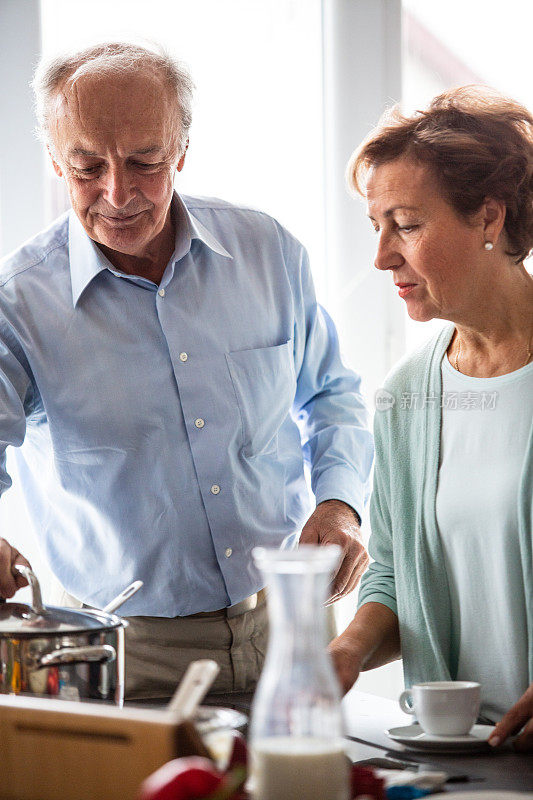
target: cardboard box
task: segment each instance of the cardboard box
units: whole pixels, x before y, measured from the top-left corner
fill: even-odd
[[[164,763],[178,756],[208,754],[193,724],[188,721],[181,721],[164,709],[121,708],[101,703],[74,702],[7,695],[0,695],[0,800],[134,800],[142,781]]]

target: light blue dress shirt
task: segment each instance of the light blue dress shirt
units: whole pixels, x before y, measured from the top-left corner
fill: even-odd
[[[334,324],[316,301],[306,253],[302,245],[268,215],[221,201],[174,196],[172,207],[177,230],[175,251],[159,284],[118,272],[86,233],[72,211],[2,262],[0,274],[0,439],[3,447],[15,445],[30,514],[48,563],[67,591],[86,603],[101,607],[133,579],[144,580],[144,588],[123,607],[127,615],[175,616],[216,609],[238,602],[263,585],[250,555],[255,545],[276,546],[295,540],[312,510],[304,474],[304,461],[309,463],[316,502],[337,497],[361,511],[366,500],[373,449],[357,376],[342,365]],[[10,486],[4,455],[0,467],[0,489]]]

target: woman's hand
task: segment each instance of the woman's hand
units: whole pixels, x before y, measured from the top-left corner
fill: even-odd
[[[328,648],[333,664],[343,695],[346,694],[356,681],[361,670],[360,661],[356,654],[350,641],[344,633],[332,640]]]
[[[384,605],[377,602],[368,602],[361,607],[345,631],[333,640],[329,646],[329,650],[342,691],[346,693],[353,686],[361,671],[375,668],[400,657],[400,643],[398,621],[397,615]]]
[[[495,747],[503,742],[511,735],[517,734],[521,732],[514,742],[514,749],[520,752],[533,752],[533,682],[516,704],[512,707],[496,726],[494,731],[489,740],[489,744]]]

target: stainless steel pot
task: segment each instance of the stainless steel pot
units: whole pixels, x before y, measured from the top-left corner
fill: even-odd
[[[16,565],[17,570],[28,580],[32,591],[32,605],[13,602],[0,602],[0,693],[9,693],[74,700],[90,699],[103,701],[122,706],[124,694],[124,627],[128,624],[116,615],[95,609],[69,609],[42,605],[40,586],[35,574],[28,567]]]

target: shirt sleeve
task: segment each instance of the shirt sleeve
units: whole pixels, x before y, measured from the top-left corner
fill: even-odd
[[[0,495],[11,486],[12,481],[6,470],[6,448],[11,445],[17,447],[22,445],[26,432],[26,418],[32,404],[33,390],[33,384],[29,374],[30,370],[22,350],[15,340],[6,324],[0,324]]]
[[[390,508],[390,480],[387,429],[382,430],[382,415],[377,411],[374,426],[376,453],[376,461],[374,470],[372,495],[370,503],[370,512],[371,534],[368,548],[372,561],[361,580],[358,601],[358,608],[369,602],[377,602],[386,606],[398,615],[394,568],[392,526]]]
[[[297,389],[292,413],[300,428],[304,457],[311,470],[311,484],[317,504],[329,499],[337,499],[346,502],[361,516],[369,493],[369,479],[373,456],[373,440],[368,425],[368,412],[360,391],[361,377],[344,365],[340,355],[338,338],[334,323],[324,309],[317,303],[307,253],[300,243],[292,240],[290,249],[295,309],[295,324],[294,347]]]

